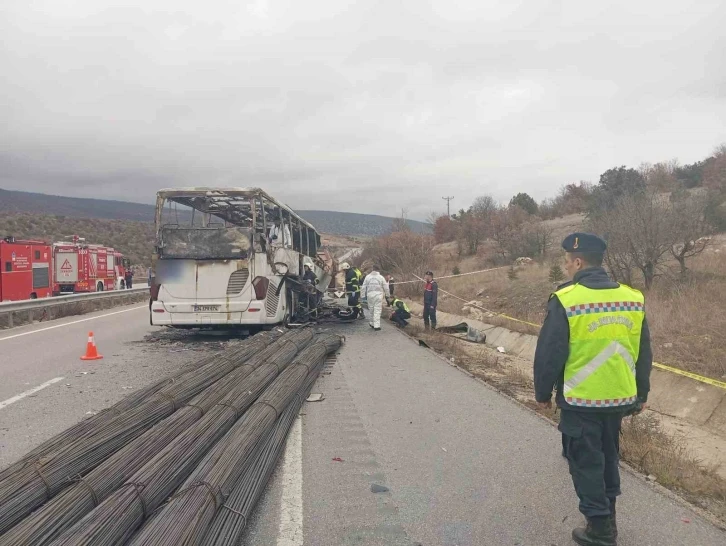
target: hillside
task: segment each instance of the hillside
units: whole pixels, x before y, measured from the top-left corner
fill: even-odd
[[[0,189],[0,213],[4,216],[8,214],[28,213],[44,215],[52,215],[69,219],[97,219],[109,221],[140,222],[152,222],[154,215],[154,205],[109,200],[76,198],[6,190]],[[297,212],[316,227],[320,232],[346,236],[374,236],[383,234],[392,227],[394,219],[387,217],[373,215],[314,210],[302,210]],[[413,231],[424,231],[429,228],[423,222],[407,221]],[[67,231],[74,231],[67,228],[63,228]]]
[[[297,212],[316,227],[320,232],[339,235],[356,236],[364,236],[368,237],[381,235],[389,231],[393,226],[395,219],[376,215],[323,211],[302,210]],[[430,232],[429,226],[422,222],[407,220],[406,222],[410,229],[417,232]]]
[[[154,229],[153,223],[124,220],[112,220],[92,218],[72,218],[60,215],[52,215],[32,213],[1,213],[0,218],[0,237],[12,235],[18,238],[29,238],[50,241],[67,240],[76,235],[86,238],[89,243],[101,244],[113,247],[129,257],[134,265],[149,266],[153,249]]]

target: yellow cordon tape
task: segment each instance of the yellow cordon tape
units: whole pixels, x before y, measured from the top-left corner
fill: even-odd
[[[690,372],[677,368],[658,363],[653,361],[653,366],[660,369],[698,381],[712,386],[726,390],[726,382],[721,381],[709,378]],[[502,313],[496,312],[477,305],[470,305],[473,307],[478,308],[484,311],[503,318],[520,323],[538,328],[541,328],[541,325],[515,318]],[[464,299],[440,288],[440,291],[468,304],[468,301]]]
[[[655,362],[653,362],[653,366],[658,368],[664,370],[696,380],[722,389],[726,389],[726,382],[724,382],[717,380],[701,376],[697,374]]]

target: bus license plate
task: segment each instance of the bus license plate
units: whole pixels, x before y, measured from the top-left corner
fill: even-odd
[[[215,312],[219,310],[219,305],[196,305],[196,303],[193,307],[194,312]]]

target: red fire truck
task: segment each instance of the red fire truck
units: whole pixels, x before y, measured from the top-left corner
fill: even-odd
[[[26,240],[17,240],[11,237],[0,240],[0,301],[12,301],[41,298],[52,295],[53,285],[51,274],[52,270],[52,246],[42,241]]]
[[[39,298],[54,295],[122,289],[126,287],[125,277],[130,265],[129,261],[119,252],[109,247],[87,244],[84,239],[75,236],[72,242],[59,242],[51,244],[45,242],[20,240],[10,237],[0,241],[0,301],[13,301]]]
[[[112,248],[99,245],[87,244],[84,239],[74,236],[73,242],[58,242],[53,244],[55,282],[54,294],[71,293],[96,292],[125,288],[125,273],[130,264],[121,254]]]

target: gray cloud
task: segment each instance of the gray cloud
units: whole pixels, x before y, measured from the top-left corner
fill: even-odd
[[[424,218],[430,210],[444,210],[443,195],[455,195],[454,207],[466,206],[478,195],[489,193],[502,201],[523,190],[540,199],[553,194],[561,183],[595,179],[609,167],[679,158],[683,163],[701,159],[725,139],[726,38],[720,28],[726,9],[720,0],[665,4],[652,0],[616,1],[599,5],[571,0],[502,2],[404,0],[400,2],[336,0],[297,2],[292,0],[127,2],[123,7],[107,0],[69,2],[5,0],[0,25],[3,41],[0,50],[0,187],[151,202],[157,188],[187,185],[260,185],[295,207],[393,214],[406,207],[412,217]]]

